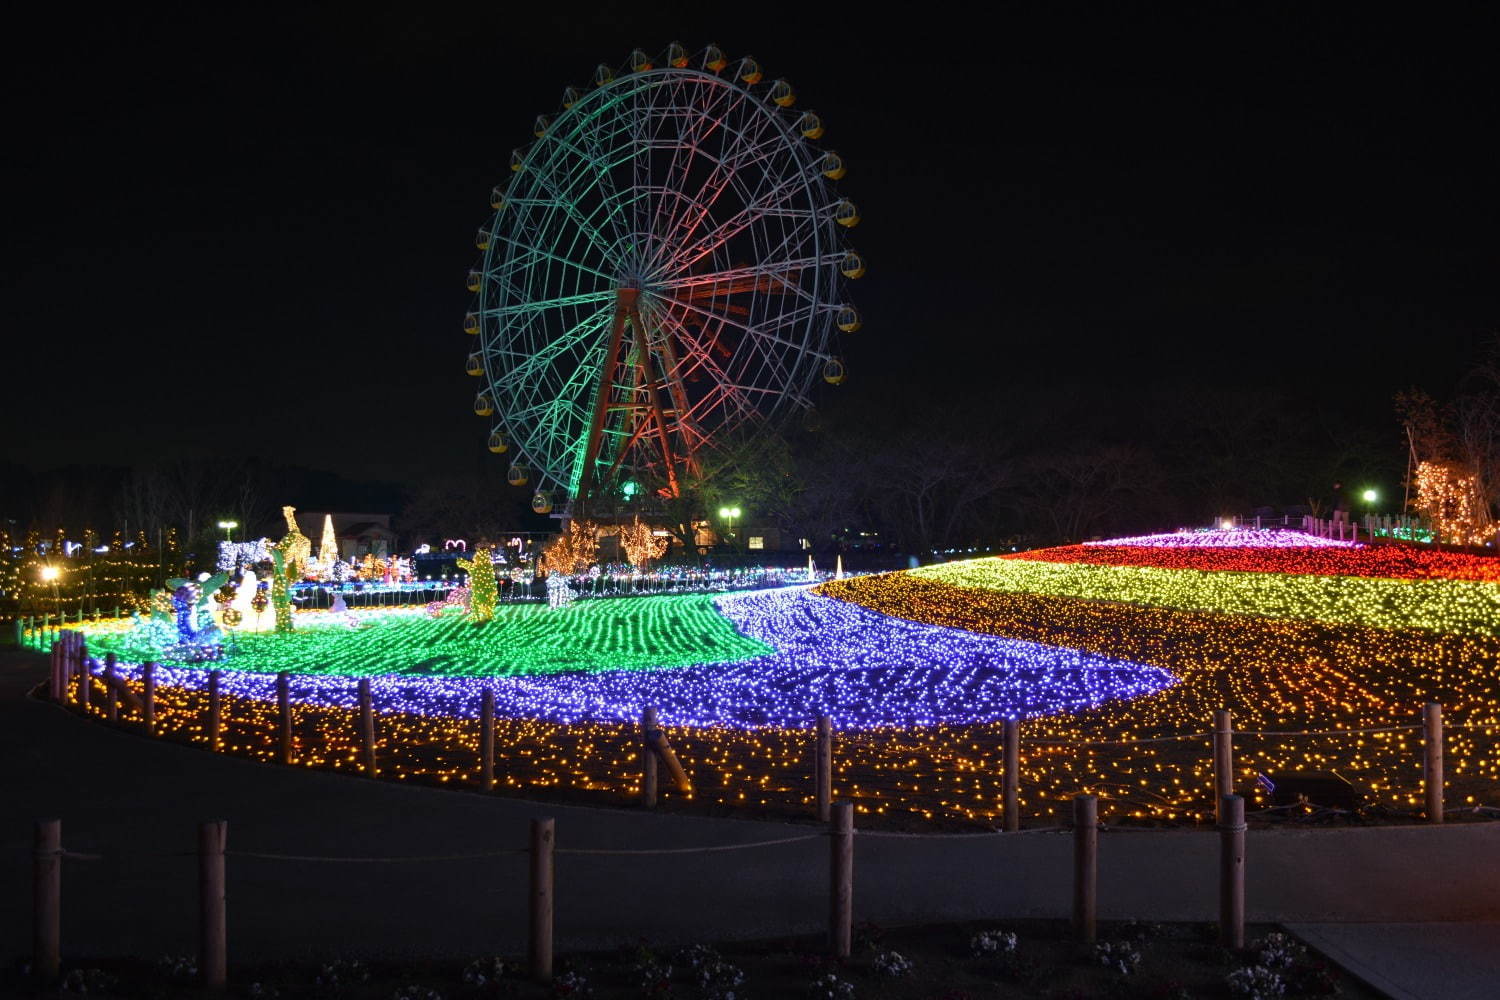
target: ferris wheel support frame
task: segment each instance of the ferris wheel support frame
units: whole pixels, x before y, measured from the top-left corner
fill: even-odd
[[[674,381],[669,374],[676,370],[675,358],[669,355],[661,366],[662,378],[657,379],[652,361],[653,352],[645,323],[638,308],[640,289],[627,285],[618,288],[610,337],[596,391],[595,404],[586,442],[577,500],[585,506],[595,483],[595,470],[603,444],[606,421],[611,410],[627,410],[639,418],[630,437],[613,450],[605,482],[616,474],[626,453],[654,425],[661,448],[668,491],[674,499],[682,494],[677,473],[677,456],[661,400],[659,383]],[[611,402],[618,374],[626,365],[619,355],[625,345],[624,328],[628,322],[631,328],[637,360],[630,394],[635,397],[644,391],[647,401]],[[683,457],[688,467],[692,468],[692,446],[683,433]],[[678,407],[683,392],[680,386],[669,385],[669,391]],[[673,413],[680,420],[683,414],[680,408]],[[643,409],[647,413],[643,419],[638,416]],[[663,340],[669,353],[669,341]]]

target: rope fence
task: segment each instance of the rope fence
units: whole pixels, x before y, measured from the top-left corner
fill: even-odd
[[[552,981],[555,913],[554,874],[556,857],[629,857],[715,854],[828,840],[828,951],[834,958],[847,959],[852,951],[855,828],[853,803],[834,802],[826,829],[816,833],[730,844],[635,849],[557,848],[554,818],[531,819],[529,847],[489,851],[430,855],[358,856],[307,855],[227,849],[228,821],[218,820],[199,823],[197,852],[170,852],[171,857],[196,857],[199,922],[198,969],[202,987],[213,992],[226,989],[228,976],[227,859],[328,864],[436,864],[527,855],[528,960],[530,977],[543,984]],[[33,974],[43,987],[55,985],[61,972],[62,861],[100,861],[104,855],[69,851],[62,846],[62,820],[50,819],[34,823],[33,872]],[[1073,826],[1031,829],[1028,833],[1073,833],[1073,927],[1078,940],[1091,943],[1096,936],[1098,834],[1111,829],[1097,822],[1097,797],[1081,794],[1073,799]],[[1224,805],[1232,820],[1220,826],[1220,940],[1243,942],[1243,842],[1245,828],[1242,798],[1231,795]],[[915,839],[989,839],[1004,833],[928,835],[864,830],[860,837]],[[164,856],[159,852],[128,852],[118,857]]]

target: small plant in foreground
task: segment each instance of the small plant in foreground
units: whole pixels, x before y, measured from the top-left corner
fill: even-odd
[[[576,971],[570,971],[562,974],[554,979],[552,986],[553,996],[558,998],[567,997],[578,998],[592,996],[592,990],[584,976]]]
[[[1123,975],[1131,975],[1137,971],[1142,960],[1140,952],[1127,942],[1101,942],[1094,947],[1094,956],[1099,963]]]
[[[418,985],[406,985],[398,988],[393,994],[392,1000],[444,1000],[443,996],[439,991]]]
[[[1254,943],[1249,950],[1255,955],[1255,964],[1276,972],[1284,972],[1305,959],[1306,955],[1306,948],[1288,935],[1278,932],[1272,932]]]
[[[671,982],[673,966],[657,958],[654,954],[642,949],[638,959],[632,968],[632,976],[642,997],[666,997],[672,995]]]
[[[992,930],[979,932],[970,938],[970,953],[976,957],[998,957],[1014,952],[1017,946],[1017,937],[1015,933]]]
[[[315,980],[315,985],[326,991],[338,991],[353,985],[367,983],[370,978],[370,971],[364,963],[358,960],[347,960],[339,959],[322,966]]]
[[[828,973],[811,983],[808,989],[808,996],[817,1000],[851,1000],[854,996],[854,988],[852,984],[841,979],[835,973]]]
[[[188,956],[164,956],[156,962],[157,971],[165,978],[170,981],[180,983],[188,983],[197,979],[198,969],[195,958]]]
[[[1268,1000],[1285,995],[1285,984],[1278,973],[1263,966],[1246,966],[1231,972],[1226,978],[1226,983],[1231,994],[1251,1000]]]
[[[873,966],[876,972],[887,977],[900,977],[910,974],[913,968],[913,962],[894,950],[881,952],[874,961]]]
[[[96,968],[70,970],[64,977],[60,987],[62,992],[83,995],[91,995],[108,994],[116,988],[116,980],[111,976]]]
[[[513,969],[498,957],[476,959],[469,963],[463,971],[462,980],[466,985],[481,987],[496,985],[499,981],[513,974]]]
[[[704,1000],[735,1000],[737,987],[744,981],[744,974],[738,967],[717,958],[700,965],[696,971],[696,982]]]
[[[246,994],[253,1000],[275,1000],[282,995],[278,987],[260,982],[253,982],[247,987]]]

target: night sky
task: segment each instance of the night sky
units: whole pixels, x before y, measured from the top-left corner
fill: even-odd
[[[5,260],[0,286],[5,331],[4,458],[38,466],[247,451],[363,477],[403,481],[478,468],[489,424],[472,416],[464,280],[490,192],[537,113],[555,111],[564,85],[586,83],[596,63],[622,64],[631,49],[719,43],[730,56],[754,55],[830,125],[824,141],[851,165],[840,187],[865,217],[850,239],[871,267],[854,289],[866,326],[844,343],[851,380],[834,392],[876,395],[899,408],[958,393],[1003,400],[1011,389],[1070,385],[1119,404],[1186,379],[1198,386],[1266,387],[1397,438],[1391,393],[1413,382],[1445,396],[1500,328],[1495,141],[1497,80],[1489,25],[1466,20],[1370,23],[1289,6],[1213,4],[1143,15],[1136,5],[1000,7],[983,17],[922,3],[892,19],[860,4],[743,4],[721,17],[701,5],[648,4],[597,15],[570,3],[328,7],[306,12],[63,14],[8,31]]]

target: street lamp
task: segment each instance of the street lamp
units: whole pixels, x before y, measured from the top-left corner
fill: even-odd
[[[226,531],[226,541],[232,541],[231,534],[232,530],[238,526],[238,522],[233,520],[221,520],[217,522],[218,527]]]
[[[733,523],[735,519],[740,517],[741,513],[740,508],[736,506],[732,507],[725,506],[720,508],[719,513],[720,517],[728,523],[728,533],[732,538],[733,534]]]
[[[54,607],[59,616],[61,615],[60,608],[60,598],[57,583],[60,573],[59,569],[52,565],[45,565],[40,570],[40,577],[43,582],[50,584],[54,595]]]
[[[1371,505],[1375,504],[1379,499],[1378,491],[1372,488],[1368,488],[1363,491],[1361,495],[1364,502]]]

